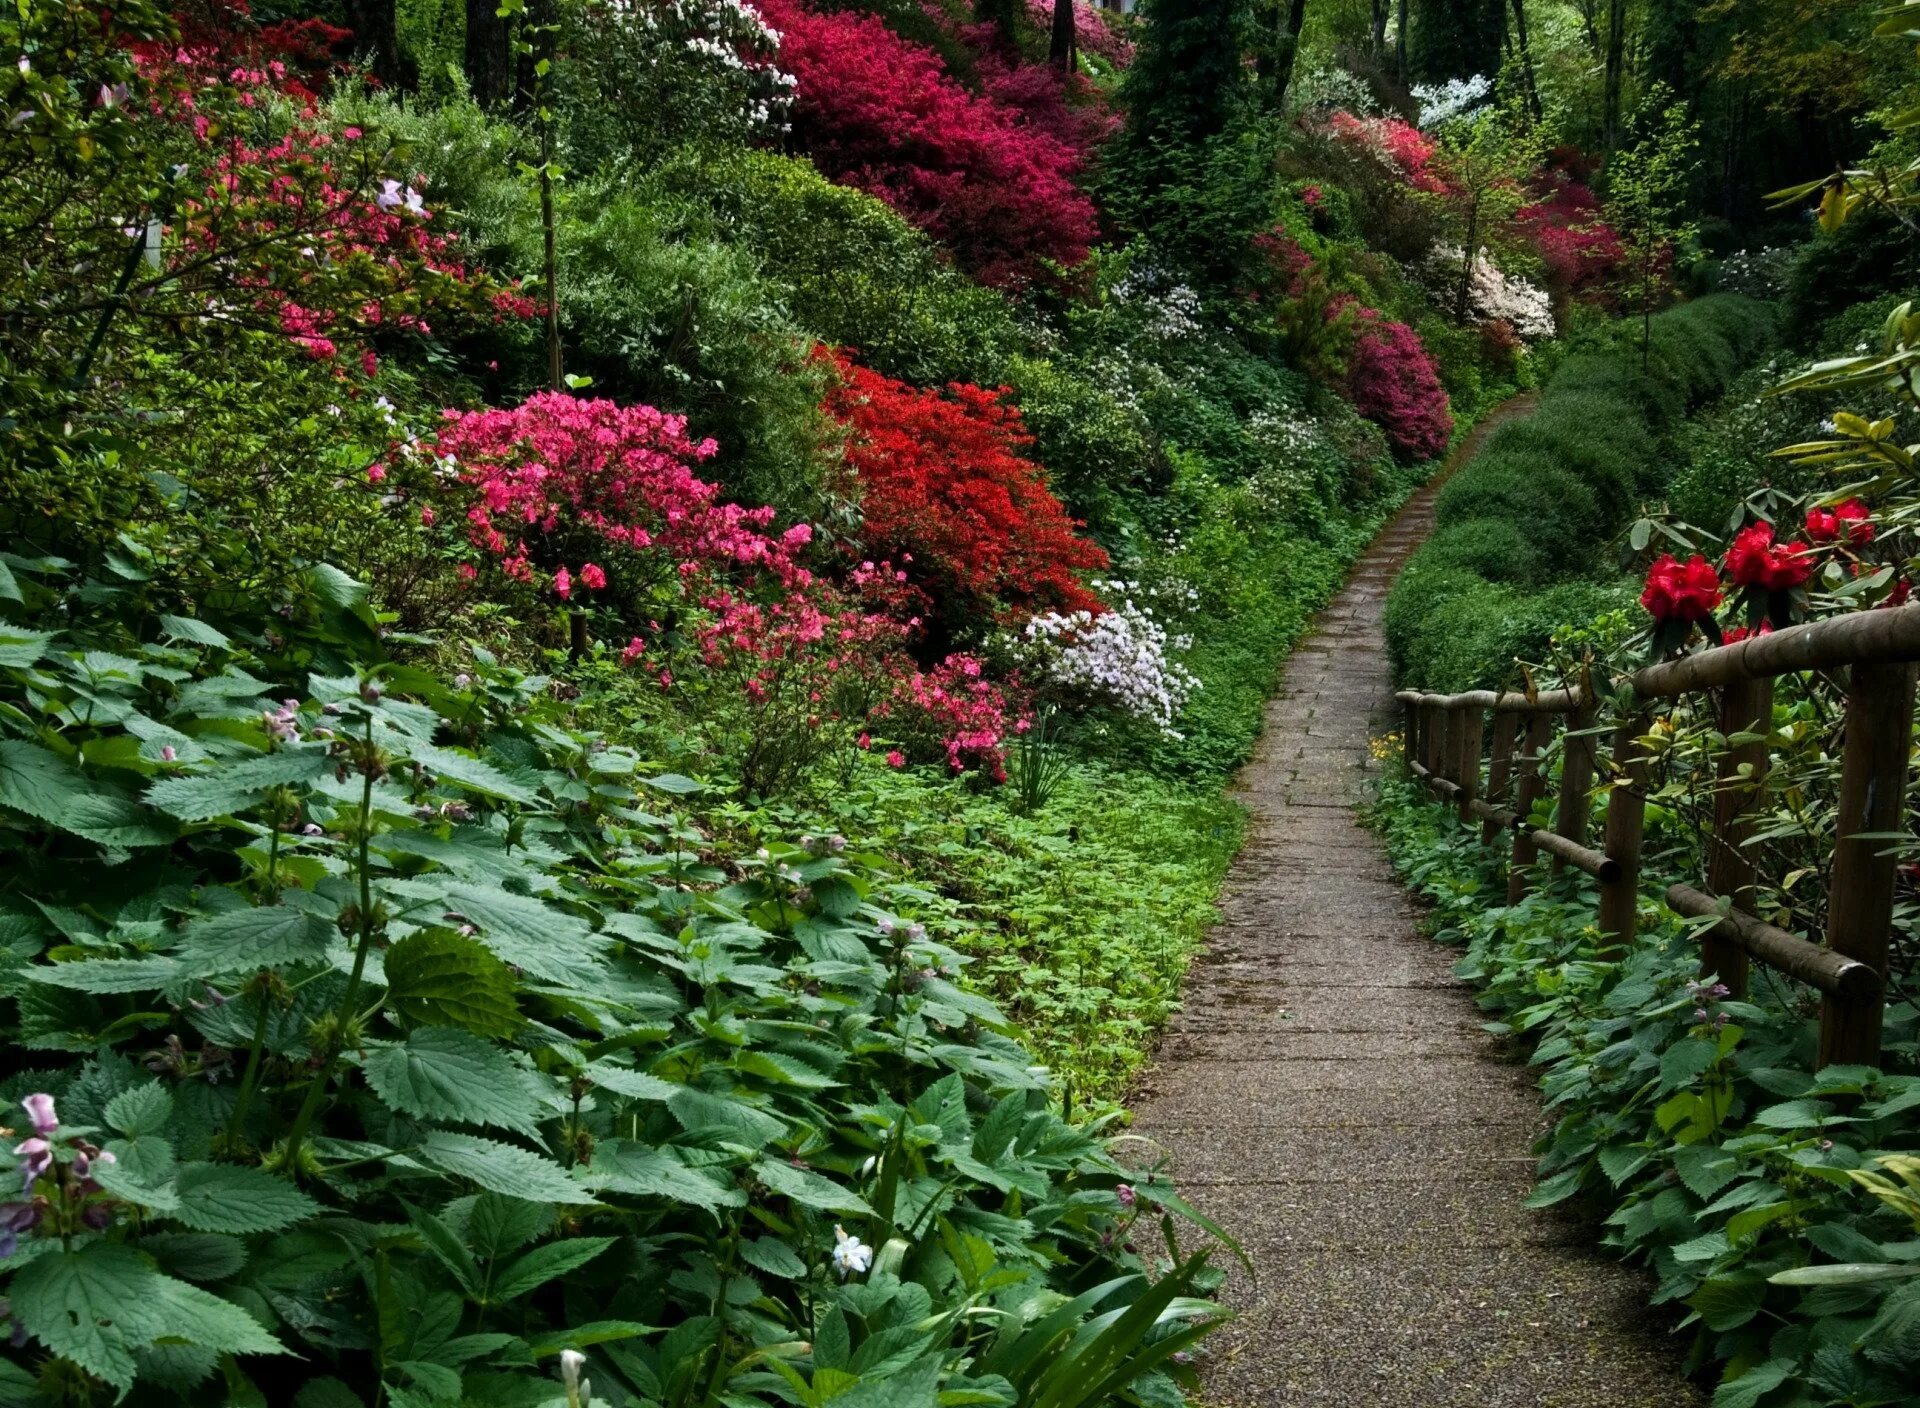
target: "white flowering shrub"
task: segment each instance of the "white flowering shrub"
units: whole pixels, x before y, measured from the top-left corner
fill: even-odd
[[[1113,707],[1177,737],[1172,726],[1200,681],[1173,656],[1191,647],[1190,637],[1171,637],[1152,611],[1127,597],[1118,607],[1097,615],[1088,611],[1046,613],[1029,620],[1022,634],[1020,654],[1032,682],[1084,705]],[[1132,583],[1104,583],[1108,590],[1129,588]]]
[[[591,101],[569,104],[575,140],[594,148],[651,153],[690,143],[739,145],[778,140],[787,130],[797,81],[777,65],[782,37],[747,0],[594,0],[573,21],[582,30],[559,76],[576,84]]]
[[[1184,283],[1172,283],[1159,271],[1149,266],[1142,266],[1131,270],[1111,287],[1110,296],[1117,304],[1136,307],[1144,316],[1143,329],[1150,337],[1167,340],[1181,340],[1199,337],[1205,332],[1204,312],[1200,297],[1192,287]]]
[[[1461,117],[1472,114],[1485,104],[1492,92],[1492,82],[1486,75],[1473,75],[1465,78],[1453,78],[1441,83],[1415,85],[1410,92],[1418,105],[1417,125],[1424,130],[1433,130]]]
[[[1520,277],[1503,273],[1484,247],[1476,255],[1470,277],[1469,308],[1474,322],[1489,322],[1497,319],[1507,321],[1523,339],[1530,341],[1551,337],[1556,332],[1549,295],[1545,290]],[[1430,287],[1449,301],[1455,288],[1463,258],[1460,247],[1437,243],[1430,253],[1425,269]]]
[[[1335,63],[1305,67],[1297,72],[1288,86],[1286,98],[1287,117],[1294,118],[1305,112],[1343,110],[1362,117],[1377,115],[1383,110],[1366,83],[1345,67]]]
[[[1777,299],[1784,295],[1793,264],[1800,252],[1800,246],[1784,245],[1751,250],[1743,250],[1727,255],[1720,263],[1718,274],[1718,289],[1765,300]]]

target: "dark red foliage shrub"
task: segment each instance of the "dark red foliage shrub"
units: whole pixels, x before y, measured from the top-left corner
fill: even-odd
[[[1399,452],[1410,459],[1435,458],[1445,450],[1454,428],[1449,403],[1434,362],[1417,335],[1406,324],[1386,319],[1375,309],[1362,309],[1358,314],[1345,394],[1360,414],[1380,426]]]
[[[1625,255],[1619,236],[1604,219],[1601,204],[1585,181],[1592,164],[1574,148],[1559,148],[1541,166],[1527,184],[1534,201],[1519,210],[1514,218],[1533,242],[1547,268],[1551,282],[1570,292],[1592,292],[1614,276]]]
[[[1078,580],[1076,572],[1108,566],[1106,552],[1076,532],[1078,526],[1050,490],[1043,470],[1021,453],[1031,444],[1017,409],[1004,399],[1006,391],[955,383],[942,390],[917,389],[857,366],[843,355],[838,359],[843,379],[828,396],[825,409],[848,428],[848,459],[861,485],[865,540],[870,551],[900,563],[928,590],[943,614],[998,618],[1017,611],[1052,608],[1102,610],[1101,604]]]
[[[961,262],[985,280],[1004,287],[1038,277],[1043,259],[1067,265],[1081,263],[1096,232],[1095,208],[1071,180],[1083,163],[1083,153],[990,97],[973,94],[953,81],[936,55],[899,37],[875,16],[849,12],[817,13],[797,0],[767,0],[759,6],[768,22],[783,33],[780,63],[798,81],[793,118],[796,135],[829,177],[868,190],[947,245]]]

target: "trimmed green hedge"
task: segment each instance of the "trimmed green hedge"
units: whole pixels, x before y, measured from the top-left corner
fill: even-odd
[[[1606,548],[1645,498],[1661,491],[1672,473],[1670,438],[1688,412],[1721,393],[1774,335],[1769,305],[1734,295],[1714,295],[1656,315],[1644,355],[1638,320],[1619,324],[1564,359],[1531,417],[1500,427],[1442,491],[1436,505],[1437,532],[1409,562],[1388,600],[1385,625],[1396,676],[1411,687],[1454,690],[1501,683],[1515,657],[1539,658],[1554,629],[1620,605],[1630,593],[1608,565]]]

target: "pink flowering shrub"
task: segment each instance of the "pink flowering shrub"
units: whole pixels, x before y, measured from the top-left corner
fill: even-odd
[[[634,591],[674,575],[690,585],[718,568],[764,571],[784,587],[804,587],[812,575],[795,557],[811,541],[811,529],[802,523],[777,536],[768,531],[775,511],[720,502],[720,489],[693,471],[717,451],[713,440],[691,440],[683,417],[640,406],[542,391],[518,407],[450,413],[429,452],[443,459],[474,496],[466,515],[469,539],[514,580],[550,577],[559,596],[569,596],[575,584],[605,589],[612,566],[616,584]]]
[[[1434,141],[1402,119],[1389,117],[1363,118],[1339,109],[1327,117],[1327,130],[1337,143],[1367,155],[1415,189],[1435,193],[1444,193],[1450,188],[1432,165],[1438,149]]]
[[[978,658],[965,653],[950,655],[930,670],[909,670],[896,675],[890,698],[876,712],[911,749],[923,755],[940,755],[955,773],[977,769],[996,782],[1005,782],[1005,747],[1015,731],[1025,727],[1003,686],[993,681]]]
[[[1411,459],[1427,459],[1439,456],[1449,443],[1453,428],[1449,401],[1432,358],[1414,331],[1403,323],[1386,319],[1375,309],[1359,310],[1345,392],[1359,414],[1379,425],[1400,454]]]
[[[898,36],[876,17],[849,11],[817,12],[799,0],[768,0],[759,7],[769,23],[782,32],[781,63],[798,81],[793,123],[798,138],[827,175],[879,197],[948,246],[961,262],[991,284],[1016,285],[1038,277],[1043,260],[1072,266],[1083,261],[1097,230],[1093,204],[1071,181],[1083,164],[1082,153],[988,96],[976,95],[952,80],[937,55]]]

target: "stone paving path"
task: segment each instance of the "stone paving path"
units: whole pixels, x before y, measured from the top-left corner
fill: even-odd
[[[1646,1310],[1643,1279],[1592,1251],[1593,1231],[1521,1205],[1530,1187],[1530,1143],[1545,1125],[1532,1079],[1484,1031],[1469,989],[1449,975],[1454,953],[1417,936],[1417,914],[1378,842],[1353,815],[1369,766],[1368,737],[1394,724],[1381,615],[1385,593],[1406,557],[1431,529],[1433,487],[1425,488],[1378,538],[1292,659],[1238,790],[1253,814],[1250,838],[1229,876],[1220,921],[1137,1102],[1135,1130],[1166,1148],[1182,1192],[1239,1238],[1256,1266],[1252,1278],[1235,1264],[1223,1296],[1240,1318],[1210,1339],[1207,1408],[1686,1408],[1704,1401],[1678,1370],[1683,1338],[1666,1333],[1671,1320]]]

